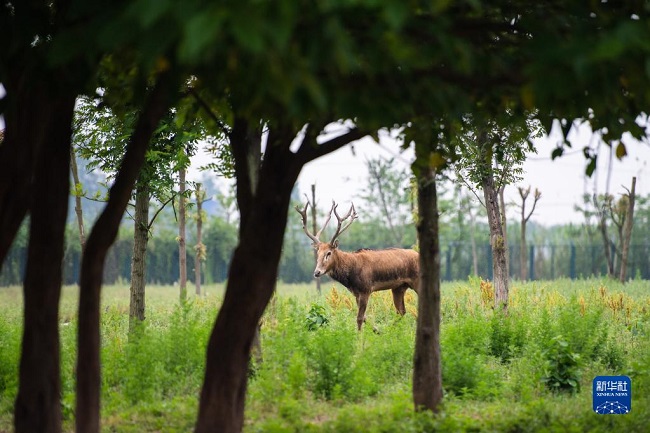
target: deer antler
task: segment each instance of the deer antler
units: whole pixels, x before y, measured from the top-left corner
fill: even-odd
[[[334,213],[337,218],[338,222],[336,231],[331,240],[329,244],[333,244],[340,235],[351,226],[354,221],[358,216],[354,207],[353,202],[348,212],[345,216],[341,217],[337,213],[336,209],[338,205],[333,204],[333,208]],[[349,218],[351,218],[349,222],[342,228],[343,223]]]
[[[331,215],[334,210],[335,213],[335,208],[336,206],[334,202],[332,203],[332,207],[329,212],[328,217],[321,229],[314,235],[307,229],[307,210],[310,204],[308,200],[302,210],[301,210],[299,206],[296,206],[295,209],[301,216],[303,229],[308,237],[314,242],[314,245],[317,245],[321,243],[320,238],[319,240],[321,234],[328,224],[331,218]]]

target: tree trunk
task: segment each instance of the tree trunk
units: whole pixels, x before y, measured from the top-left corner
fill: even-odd
[[[317,233],[318,229],[317,224],[317,220],[316,197],[316,185],[312,183],[311,187],[312,197],[311,201],[312,203],[312,233]],[[314,278],[316,282],[317,293],[320,295],[321,293],[321,278]],[[313,253],[314,257],[314,263],[317,263],[318,252],[314,249]]]
[[[43,144],[24,142],[25,147],[42,148],[41,154],[36,156],[37,165],[34,174],[34,188],[30,200],[30,230],[24,286],[24,320],[20,362],[18,395],[15,402],[14,423],[16,433],[49,432],[60,432],[62,416],[60,399],[61,389],[58,320],[64,250],[64,242],[70,185],[69,177],[70,165],[71,128],[75,97],[67,95],[51,102],[44,97],[41,104],[46,116],[29,121],[30,129],[42,129]],[[33,121],[43,120],[34,128]]]
[[[483,176],[481,184],[482,184],[490,231],[490,243],[492,248],[493,260],[492,264],[495,293],[495,309],[507,313],[508,301],[508,272],[507,274],[506,244],[504,239],[500,213],[498,191],[495,189],[493,175],[489,173]]]
[[[186,183],[185,179],[186,175],[185,167],[179,170],[179,285],[180,291],[179,296],[181,303],[186,301],[187,295],[187,261],[186,238],[186,197],[185,199]]]
[[[149,236],[149,204],[150,196],[146,186],[138,186],[136,192],[134,223],[134,236],[133,253],[131,265],[130,309],[129,312],[129,332],[131,334],[136,329],[137,325],[145,320],[145,297],[146,261],[147,247]]]
[[[73,147],[71,147],[70,157],[71,163],[71,170],[73,178],[75,195],[75,211],[77,218],[79,233],[80,244],[82,253],[85,247],[85,228],[83,218],[83,214],[81,198],[81,184],[79,178],[77,165],[75,152]]]
[[[199,406],[196,433],[218,432],[233,433],[242,431],[250,349],[263,312],[274,292],[292,190],[302,166],[311,160],[333,151],[365,135],[356,129],[320,144],[315,141],[320,129],[309,124],[298,152],[291,152],[290,147],[297,132],[286,126],[282,128],[269,128],[268,138],[264,160],[260,170],[260,128],[250,128],[245,120],[237,118],[230,135],[237,181],[237,197],[241,215],[239,243],[233,255],[224,299],[208,343],[206,368]]]
[[[608,277],[613,278],[614,276],[614,265],[613,258],[611,252],[611,242],[608,235],[607,224],[607,216],[604,205],[600,205],[595,195],[594,196],[594,202],[596,207],[598,211],[598,219],[599,217],[598,227],[601,234],[601,238],[603,242],[604,250],[604,254],[606,259],[608,271]]]
[[[530,189],[529,187],[527,191],[520,187],[519,191],[522,198],[521,212],[520,231],[520,277],[522,282],[526,281],[528,277],[527,266],[527,260],[528,258],[526,240],[526,225],[527,221],[525,215],[525,206],[526,200]]]
[[[507,232],[507,224],[506,209],[504,197],[505,185],[498,188],[498,192],[500,208],[500,214],[502,229],[502,234],[504,242],[505,260],[505,275],[508,280],[510,276],[510,265],[509,248]]]
[[[171,103],[171,92],[176,90],[177,80],[163,73],[158,79],[143,108],[129,143],[119,171],[110,192],[107,204],[95,223],[88,238],[81,265],[78,325],[78,347],[76,371],[77,376],[75,421],[77,432],[92,433],[100,432],[100,297],[105,258],[109,248],[117,237],[119,226],[141,168],[144,163],[146,151],[152,134]]]
[[[633,177],[631,188],[628,193],[629,198],[628,201],[628,206],[624,225],[622,243],[621,262],[619,278],[621,282],[625,282],[626,278],[628,259],[633,223],[635,200],[636,177]]]
[[[34,80],[30,81],[27,71],[11,71],[4,84],[7,93],[4,99],[6,107],[3,113],[5,122],[5,134],[0,150],[0,265],[4,261],[22,222],[27,214],[31,196],[33,176],[40,157],[39,153],[44,141],[48,139],[45,125],[49,116],[51,115],[48,96],[49,91]],[[20,70],[23,65],[17,65]]]
[[[209,341],[205,377],[201,395],[196,433],[211,432],[233,433],[242,431],[247,377],[251,346],[262,314],[272,295],[274,290],[292,188],[301,168],[289,164],[268,144],[257,187],[251,187],[250,174],[256,172],[249,167],[241,167],[237,175],[241,217],[240,240],[232,258],[224,300]],[[259,164],[259,159],[249,158],[249,152],[236,148],[243,145],[237,141],[242,137],[232,137],[231,141],[236,161],[241,161],[240,155],[253,164]],[[237,123],[233,129],[233,134],[249,132],[239,130]]]
[[[424,409],[436,412],[442,400],[441,355],[440,350],[440,304],[441,300],[440,289],[440,254],[438,222],[437,196],[434,170],[430,167],[426,167],[418,180],[418,222],[417,226],[420,254],[420,276],[418,302],[418,312],[414,359],[413,384],[413,397],[415,408],[419,410]]]
[[[202,234],[203,214],[202,205],[205,197],[205,193],[201,188],[201,184],[197,182],[196,188],[197,218],[197,244],[195,247],[195,293],[197,296],[201,296],[202,268],[202,263],[205,259],[205,247],[202,242]]]
[[[476,241],[476,230],[475,228],[476,224],[475,220],[476,218],[474,214],[471,209],[471,205],[468,205],[468,210],[470,230],[470,239],[472,255],[473,274],[478,277],[478,253]]]

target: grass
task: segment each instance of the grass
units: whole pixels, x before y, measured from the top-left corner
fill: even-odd
[[[481,431],[490,432],[581,431],[643,431],[650,422],[650,356],[650,298],[645,281],[633,281],[624,285],[610,280],[559,280],[547,282],[511,283],[510,313],[506,318],[493,314],[490,285],[477,279],[443,284],[441,340],[445,397],[441,413],[436,418],[427,413],[413,413],[410,393],[417,298],[407,295],[407,313],[403,318],[396,315],[389,292],[373,294],[368,310],[368,322],[360,333],[356,331],[356,306],[351,295],[337,284],[325,283],[320,297],[312,285],[280,285],[263,318],[262,339],[264,362],[250,371],[245,432],[358,432]],[[204,366],[205,348],[223,293],[223,286],[208,286],[204,298],[191,295],[189,304],[178,306],[178,287],[154,286],[147,287],[147,320],[138,338],[128,338],[128,285],[104,287],[102,297],[102,417],[103,432],[185,432],[193,429]],[[21,295],[18,287],[0,289],[0,432],[11,431],[12,406],[15,396],[21,321]],[[71,432],[73,423],[77,288],[64,287],[60,310],[62,399],[65,428]],[[633,379],[633,410],[628,416],[596,416],[591,409],[591,382],[594,376],[627,374]]]

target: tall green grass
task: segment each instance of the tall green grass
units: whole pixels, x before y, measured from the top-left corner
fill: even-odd
[[[312,286],[279,286],[262,320],[263,362],[250,367],[245,431],[254,432],[557,431],[643,431],[650,422],[650,299],[647,283],[636,281],[624,285],[606,280],[513,283],[509,316],[494,315],[486,283],[473,279],[443,285],[441,344],[445,398],[441,413],[436,418],[427,413],[413,413],[410,394],[417,297],[407,295],[407,315],[396,315],[389,292],[373,294],[367,313],[368,320],[360,333],[356,329],[356,306],[353,297],[338,285],[326,284],[320,297]],[[223,286],[207,286],[208,295],[179,306],[177,287],[148,286],[146,322],[132,335],[128,335],[128,286],[104,287],[102,301],[102,410],[104,431],[126,432],[183,432],[192,430],[205,364],[205,347],[222,298]],[[21,331],[20,289],[0,287],[0,431],[11,431],[12,405],[16,395]],[[74,417],[74,385],[77,289],[66,286],[61,303],[61,343],[62,402],[66,428],[71,429]],[[597,375],[627,374],[633,379],[633,409],[628,416],[598,416],[591,410],[591,380]]]

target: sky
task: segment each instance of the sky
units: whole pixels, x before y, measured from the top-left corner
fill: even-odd
[[[599,141],[587,125],[573,128],[568,138],[572,145],[562,157],[551,161],[551,153],[562,140],[558,128],[554,128],[549,135],[535,140],[536,154],[530,154],[523,166],[524,173],[522,182],[507,187],[505,191],[505,202],[521,203],[517,186],[536,188],[543,194],[530,221],[546,226],[569,223],[581,223],[583,219],[574,206],[582,203],[582,196],[586,192],[592,195],[595,191],[599,194],[607,192],[618,197],[630,188],[633,176],[637,177],[636,190],[638,195],[646,195],[650,193],[646,180],[650,175],[650,145],[646,142],[640,142],[624,136],[628,155],[621,160],[612,159],[611,177],[607,188],[607,169],[610,162],[610,149],[603,143],[600,147],[597,169],[591,178],[585,177],[586,160],[582,152],[585,146],[596,146]],[[353,147],[345,147],[306,165],[303,169],[298,181],[301,194],[310,194],[311,184],[316,184],[317,201],[328,204],[331,200],[345,204],[352,200],[358,199],[367,181],[366,160],[372,157],[395,158],[395,164],[408,171],[413,157],[413,151],[400,152],[400,143],[384,134],[378,143],[368,137],[355,143]],[[508,209],[508,217],[519,219],[519,209],[512,204]],[[527,202],[527,208],[531,209],[532,192]]]

